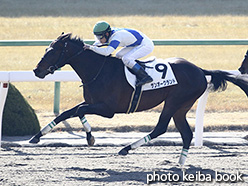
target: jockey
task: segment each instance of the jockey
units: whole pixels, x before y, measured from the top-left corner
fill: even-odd
[[[107,56],[109,55],[117,49],[118,46],[123,47],[116,53],[116,57],[120,58],[126,66],[132,69],[138,80],[135,86],[140,86],[153,81],[153,80],[138,63],[135,62],[135,60],[143,57],[151,53],[154,49],[154,45],[152,41],[144,34],[136,30],[123,28],[122,29],[116,28],[111,28],[108,23],[104,21],[101,21],[96,23],[94,27],[93,32],[97,40],[93,45],[85,45],[83,49],[89,49],[99,54]],[[110,44],[105,48],[96,46],[99,44],[103,44],[108,43]]]

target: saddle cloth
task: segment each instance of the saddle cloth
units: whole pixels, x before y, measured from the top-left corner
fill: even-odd
[[[161,59],[156,59],[156,57],[153,61],[146,63],[145,62],[146,67],[145,69],[148,74],[153,78],[153,82],[146,84],[142,86],[142,91],[152,90],[161,88],[174,85],[178,84],[176,79],[169,63],[169,62],[173,62],[176,58]],[[136,80],[136,76],[130,72],[126,66],[125,67],[125,72],[126,78],[129,84],[135,89]]]

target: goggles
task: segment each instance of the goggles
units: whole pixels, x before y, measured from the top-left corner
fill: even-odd
[[[95,35],[95,37],[99,40],[103,39],[105,36],[106,35]]]

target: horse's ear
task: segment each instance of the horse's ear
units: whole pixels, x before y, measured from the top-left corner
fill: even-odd
[[[64,34],[64,36],[63,40],[71,37],[72,33],[68,33]]]
[[[71,37],[72,33],[66,33],[65,35],[63,31],[62,33],[58,38],[59,40],[63,40],[68,38]]]

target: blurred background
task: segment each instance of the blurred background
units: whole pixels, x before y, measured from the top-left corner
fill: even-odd
[[[190,0],[135,0],[131,1],[111,0],[41,0],[34,1],[30,0],[0,0],[0,40],[54,40],[63,32],[72,32],[75,37],[76,35],[85,40],[94,39],[92,31],[94,25],[97,21],[104,20],[108,22],[114,27],[120,27],[133,28],[141,31],[152,39],[247,39],[248,21],[248,4],[246,0],[210,0],[206,1]],[[248,47],[246,46],[156,46],[153,52],[150,56],[155,56],[159,58],[180,57],[184,58],[205,69],[238,70]],[[248,111],[246,95],[236,87],[230,84],[225,92],[211,93],[208,100],[206,111],[213,116],[217,113],[222,113],[222,117],[227,119],[220,123],[227,123],[229,122],[243,125],[247,124],[245,115]],[[0,47],[0,71],[31,70],[35,67],[44,53],[46,47],[42,46],[30,47]],[[46,112],[52,113],[53,107],[54,83],[20,82],[22,83],[14,83],[34,109],[44,118]],[[61,111],[68,109],[83,101],[82,93],[83,89],[79,87],[81,82],[61,82]],[[207,123],[219,123],[219,118],[215,116],[215,118]],[[196,108],[196,103],[192,108],[190,117],[194,117],[194,113]],[[157,112],[161,110],[161,105],[152,110],[152,112]],[[72,70],[68,65],[61,70]],[[48,115],[48,119],[54,115]]]

